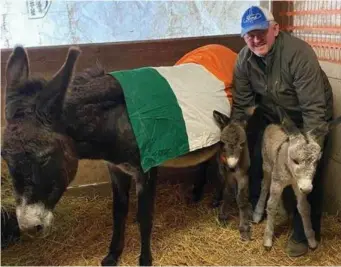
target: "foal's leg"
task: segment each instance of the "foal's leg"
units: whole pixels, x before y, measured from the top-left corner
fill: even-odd
[[[279,203],[283,190],[284,189],[282,184],[278,182],[273,180],[270,187],[270,195],[269,199],[267,203],[267,221],[265,230],[264,235],[264,243],[265,248],[270,249],[272,246],[273,242],[274,226],[278,203]]]
[[[248,194],[249,190],[248,185],[248,177],[244,172],[240,171],[237,173],[235,177],[238,185],[237,202],[239,209],[240,222],[239,226],[239,230],[241,235],[241,239],[244,240],[250,240],[251,238],[250,216],[251,214],[251,206],[248,200]]]
[[[307,195],[301,193],[297,186],[293,186],[294,191],[297,199],[297,208],[301,216],[305,234],[308,241],[309,246],[313,249],[317,248],[317,243],[315,237],[315,233],[312,227],[311,218],[311,209],[310,205],[307,200]]]
[[[141,241],[141,252],[139,262],[140,266],[148,266],[152,265],[152,257],[150,243],[153,220],[154,205],[154,201],[156,185],[156,180],[157,176],[156,172],[156,168],[152,168],[147,175],[140,174],[137,178],[137,185],[138,205],[138,209],[137,216],[139,224],[140,229]]]
[[[113,165],[108,165],[110,175],[112,180],[113,200],[113,233],[108,255],[101,262],[102,266],[113,266],[118,264],[119,258],[122,253],[124,245],[125,225],[128,211],[129,199],[129,191],[131,183],[131,177],[120,170]]]
[[[258,223],[262,220],[264,214],[266,202],[270,187],[271,181],[271,172],[267,171],[264,168],[264,174],[261,187],[261,193],[253,214],[253,222]]]
[[[228,219],[228,211],[231,201],[231,197],[233,196],[232,183],[234,182],[233,177],[230,172],[225,171],[223,179],[224,179],[222,184],[223,186],[223,201],[221,206],[219,212],[218,218],[221,223],[226,223]]]

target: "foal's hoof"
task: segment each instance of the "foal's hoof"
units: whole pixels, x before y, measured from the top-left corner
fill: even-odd
[[[264,246],[264,247],[266,251],[270,251],[272,247],[273,246]]]
[[[251,239],[251,231],[247,231],[249,232],[240,232],[242,242],[243,241],[250,241]]]
[[[314,238],[313,240],[309,240],[308,243],[309,247],[313,250],[314,250],[318,247],[318,243],[317,242]]]
[[[263,215],[264,214],[261,214],[254,212],[252,216],[253,218],[253,222],[257,224],[261,222]]]
[[[101,266],[117,266],[117,258],[110,254],[108,254],[101,262]]]
[[[269,240],[264,240],[264,241],[263,245],[266,251],[270,251],[272,247],[272,240],[267,239]]]
[[[221,204],[221,201],[219,200],[213,200],[211,204],[211,206],[214,210],[214,208],[218,208]]]

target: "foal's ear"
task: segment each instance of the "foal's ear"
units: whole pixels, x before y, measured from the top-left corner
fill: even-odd
[[[294,137],[298,135],[302,134],[295,124],[288,115],[284,109],[280,106],[276,105],[276,109],[279,116],[280,122],[281,120],[281,125],[285,132],[288,134],[289,138]]]
[[[213,112],[213,116],[215,120],[215,121],[221,130],[225,128],[230,122],[230,118],[224,114],[219,112],[219,111],[214,110]]]
[[[317,139],[315,138],[323,137],[329,133],[329,131],[330,131],[339,124],[341,123],[341,116],[339,116],[339,117],[330,122],[321,124],[321,125],[307,132],[307,135],[311,137]]]

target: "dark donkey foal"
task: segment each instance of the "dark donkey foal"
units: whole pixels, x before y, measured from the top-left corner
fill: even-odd
[[[128,210],[129,190],[132,177],[136,182],[138,201],[138,219],[141,236],[141,246],[140,265],[152,265],[150,242],[152,228],[156,173],[155,168],[145,174],[141,169],[138,146],[127,113],[123,93],[119,84],[112,76],[106,75],[103,69],[98,66],[77,75],[71,83],[75,64],[80,52],[77,48],[70,48],[65,64],[50,81],[29,79],[29,59],[23,47],[16,47],[9,59],[6,71],[7,86],[6,91],[6,115],[7,123],[4,134],[2,150],[2,154],[9,167],[15,189],[17,205],[16,209],[19,226],[22,231],[36,229],[47,233],[53,221],[52,211],[76,173],[79,159],[102,159],[107,161],[112,179],[114,202],[113,206],[114,228],[108,255],[102,261],[102,265],[116,265],[123,250],[125,225]],[[193,166],[208,160],[218,151],[219,143],[211,147],[196,151],[167,162],[161,166],[176,167]]]
[[[250,164],[250,160],[246,132],[245,130],[248,117],[246,116],[244,121],[237,122],[232,120],[225,115],[217,111],[212,112],[215,120],[221,129],[221,148],[217,155],[217,159],[222,180],[223,196],[223,202],[219,214],[219,220],[223,223],[227,222],[228,214],[228,205],[233,194],[233,190],[236,184],[237,192],[236,197],[240,218],[239,229],[242,240],[251,240],[251,223],[250,225],[252,210],[248,198],[248,172]]]

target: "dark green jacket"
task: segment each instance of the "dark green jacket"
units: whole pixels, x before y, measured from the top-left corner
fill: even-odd
[[[264,64],[262,59],[253,54],[246,45],[239,53],[234,72],[233,106],[232,117],[238,120],[242,118],[246,107],[257,104],[264,110],[265,116],[273,122],[278,122],[278,117],[274,107],[274,103],[269,97],[269,93],[283,107],[298,127],[302,128],[307,131],[319,125],[328,121],[332,118],[333,102],[332,90],[330,84],[326,75],[320,66],[315,53],[311,47],[305,42],[285,32],[280,32],[273,47],[269,53],[265,58],[266,64]]]

